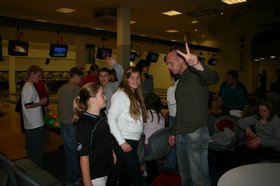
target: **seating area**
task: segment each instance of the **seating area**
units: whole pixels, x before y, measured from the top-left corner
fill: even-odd
[[[61,182],[47,171],[39,167],[30,160],[26,158],[19,159],[13,161],[9,160],[3,152],[0,152],[0,169],[2,172],[2,174],[0,174],[1,186],[3,185],[8,186],[51,186],[49,185],[56,186],[61,186],[64,184]]]

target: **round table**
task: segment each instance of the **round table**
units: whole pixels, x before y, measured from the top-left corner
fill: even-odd
[[[220,178],[217,185],[220,186],[280,186],[280,163],[258,163],[254,164],[251,164],[237,167],[230,170],[223,174]]]

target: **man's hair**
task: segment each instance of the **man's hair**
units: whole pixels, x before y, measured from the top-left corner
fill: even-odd
[[[238,71],[234,70],[229,70],[227,74],[228,75],[232,77],[233,79],[238,80],[239,76],[239,75]]]
[[[69,77],[71,78],[75,76],[73,75],[83,76],[83,72],[81,71],[82,70],[77,67],[72,67],[69,72]]]

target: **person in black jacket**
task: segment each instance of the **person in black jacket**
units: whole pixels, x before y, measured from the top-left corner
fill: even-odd
[[[100,185],[106,186],[107,177],[112,169],[113,168],[114,154],[112,144],[112,138],[106,116],[101,114],[101,109],[105,107],[106,103],[106,99],[104,95],[104,90],[102,86],[97,84],[91,83],[86,83],[81,89],[78,97],[75,98],[74,103],[75,117],[75,121],[77,121],[77,140],[78,144],[77,148],[80,159],[80,166],[83,179],[84,186]]]
[[[169,70],[174,74],[180,74],[181,77],[177,85],[175,93],[176,105],[176,115],[175,122],[172,128],[172,133],[169,139],[169,144],[172,146],[176,145],[178,164],[182,185],[200,185],[209,186],[210,184],[208,162],[208,148],[209,132],[207,128],[208,120],[208,95],[209,97],[208,85],[216,83],[218,80],[218,74],[206,65],[202,64],[198,61],[197,56],[190,53],[187,42],[186,45],[186,49],[187,53],[184,53],[178,50],[172,50],[166,55],[165,60]]]

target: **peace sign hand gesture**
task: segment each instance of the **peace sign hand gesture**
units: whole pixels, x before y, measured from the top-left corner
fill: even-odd
[[[198,70],[203,71],[204,69],[200,62],[198,60],[197,56],[193,54],[191,54],[187,43],[185,43],[186,51],[186,53],[184,53],[179,50],[177,50],[177,54],[178,54],[184,58],[188,66],[194,67],[194,68]]]

